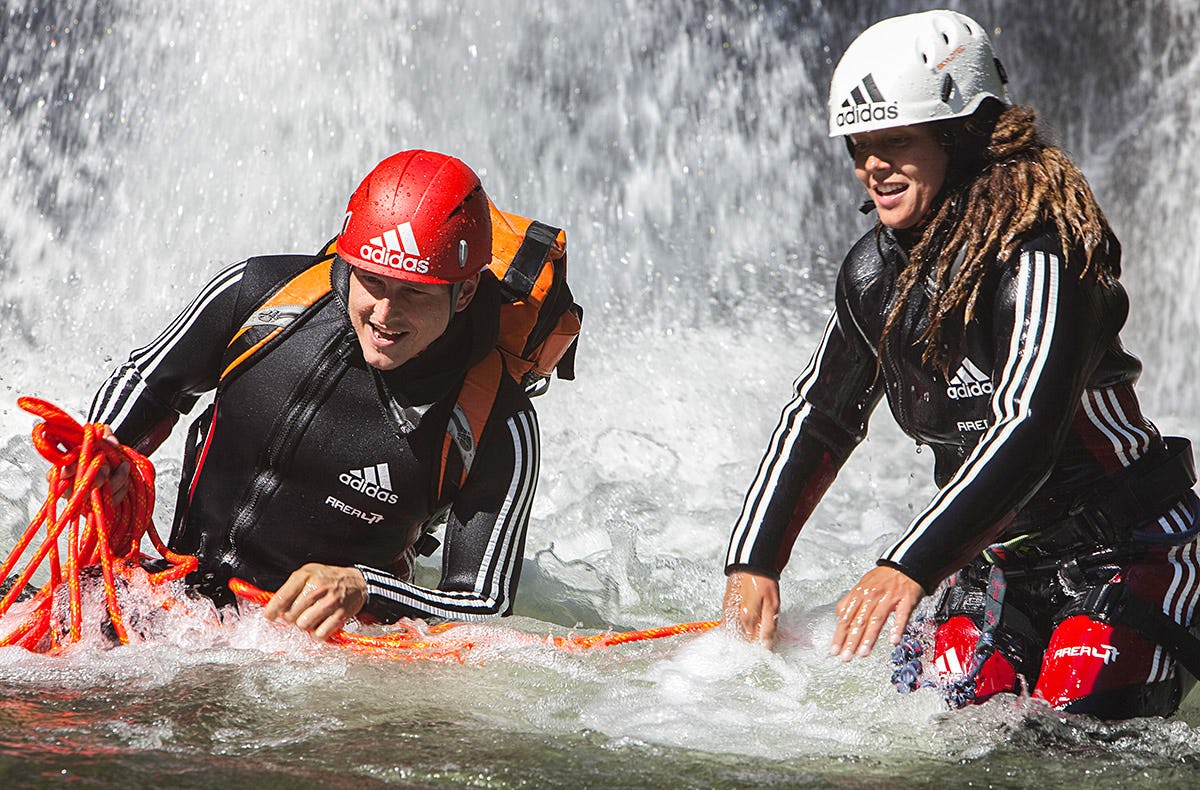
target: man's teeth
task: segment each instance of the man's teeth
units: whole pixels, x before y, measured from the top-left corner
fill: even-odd
[[[885,184],[877,186],[876,191],[882,195],[889,195],[897,193],[906,189],[906,186],[902,184]]]

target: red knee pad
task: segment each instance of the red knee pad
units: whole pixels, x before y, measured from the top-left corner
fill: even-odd
[[[970,618],[962,615],[952,617],[938,628],[935,636],[934,663],[941,683],[959,679],[970,671],[974,658],[975,650],[981,631]],[[975,702],[982,702],[997,693],[1014,691],[1018,689],[1017,673],[1013,664],[997,650],[985,662],[976,678],[975,689]]]
[[[1066,619],[1055,629],[1043,658],[1042,667],[1034,695],[1045,700],[1055,707],[1061,707],[1089,695],[1122,687],[1148,683],[1154,663],[1155,645],[1130,628],[1105,624],[1081,614]]]

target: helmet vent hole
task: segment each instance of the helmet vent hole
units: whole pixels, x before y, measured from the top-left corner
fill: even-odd
[[[950,74],[946,74],[942,82],[940,94],[942,102],[944,103],[948,102],[954,90],[955,84],[953,79]]]
[[[1008,76],[1002,64],[998,58],[994,58],[993,60],[1002,84],[1008,84]]]
[[[480,185],[473,188],[461,202],[451,211],[447,217],[449,219],[466,210],[467,203],[471,201],[477,194],[482,193],[482,186]]]
[[[944,33],[943,32],[942,36],[943,40],[948,46],[950,42],[949,40],[949,36]]]

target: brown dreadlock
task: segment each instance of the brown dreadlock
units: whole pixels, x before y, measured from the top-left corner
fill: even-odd
[[[1083,262],[1077,276],[1082,280],[1114,281],[1119,275],[1119,246],[1082,173],[1060,149],[1043,141],[1034,126],[1035,114],[1031,108],[1014,106],[997,113],[981,113],[961,125],[940,130],[949,138],[951,161],[941,201],[909,253],[911,264],[903,269],[897,278],[897,296],[881,332],[885,339],[901,317],[918,284],[927,279],[934,285],[928,311],[928,326],[917,341],[926,344],[922,359],[947,373],[950,361],[947,338],[954,337],[972,317],[986,274],[998,261],[1006,261],[1029,234],[1052,225],[1062,243],[1064,260]],[[967,162],[962,161],[964,147],[970,149]],[[978,144],[969,144],[973,134]]]

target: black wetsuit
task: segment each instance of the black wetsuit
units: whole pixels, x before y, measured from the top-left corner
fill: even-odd
[[[1078,262],[1063,262],[1056,237],[1048,234],[1026,240],[1004,265],[996,267],[986,280],[973,317],[958,340],[948,377],[921,360],[921,346],[913,342],[925,328],[927,301],[914,300],[880,352],[878,346],[900,268],[907,255],[893,233],[886,229],[865,234],[848,254],[837,281],[836,311],[808,368],[797,382],[797,397],[786,406],[733,533],[727,561],[729,569],[743,568],[777,577],[804,522],[852,449],[865,437],[868,416],[884,394],[902,431],[934,450],[938,494],[879,561],[904,571],[928,591],[994,541],[1020,532],[1032,514],[1042,525],[1067,513],[1083,492],[1092,492],[1142,458],[1160,453],[1164,443],[1155,427],[1141,415],[1133,389],[1141,364],[1122,349],[1118,336],[1129,306],[1120,284],[1081,283]]]
[[[277,345],[220,385],[213,415],[201,415],[195,474],[184,478],[171,548],[200,556],[201,572],[222,580],[234,575],[273,591],[304,562],[359,567],[368,582],[367,612],[384,621],[415,615],[475,619],[511,612],[538,470],[539,442],[535,412],[521,388],[505,375],[460,492],[452,481],[438,498],[444,437],[465,373],[494,347],[500,298],[495,280],[485,273],[472,303],[424,353],[394,371],[380,372],[365,363],[347,312],[348,267],[338,259],[331,270],[333,297],[311,312]],[[154,342],[133,352],[97,393],[88,419],[109,424],[122,442],[148,453],[160,445],[179,416],[217,386],[227,345],[236,329],[280,285],[315,262],[309,255],[252,258],[223,270]],[[448,506],[439,589],[422,588],[410,583],[412,555],[431,515]]]

